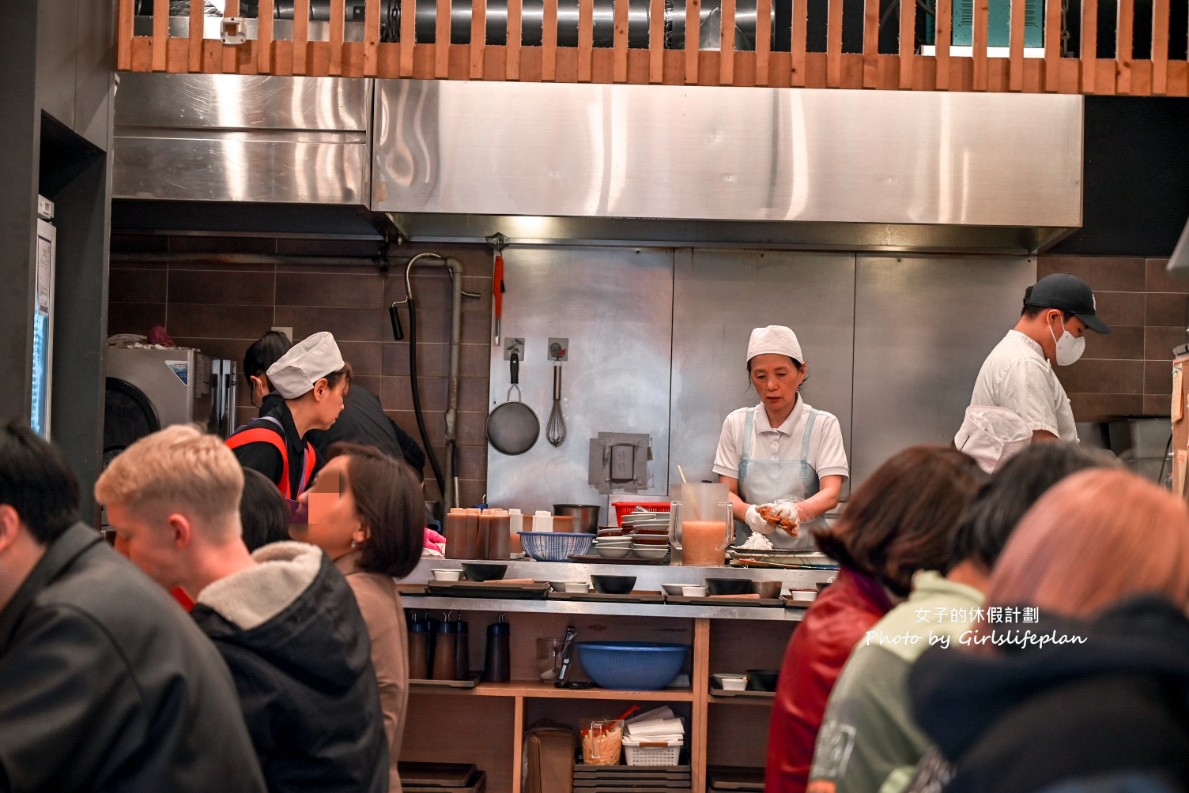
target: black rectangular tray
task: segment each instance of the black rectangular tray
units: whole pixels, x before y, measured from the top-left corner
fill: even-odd
[[[590,602],[617,602],[640,603],[663,603],[665,596],[661,591],[645,591],[641,590],[623,594],[613,594],[590,591],[583,593],[570,593],[551,591],[547,598],[554,600],[564,600]]]
[[[786,605],[782,598],[749,598],[725,596],[701,596],[697,597],[675,596],[666,596],[666,602],[678,604],[697,605],[732,606],[763,607],[782,607]]]
[[[429,595],[451,597],[480,597],[514,599],[540,599],[545,597],[549,587],[548,582],[535,582],[531,584],[501,584],[482,582],[459,581],[461,582],[430,582],[425,586]]]
[[[640,558],[629,552],[628,556],[617,558],[605,557],[596,553],[576,554],[568,557],[571,561],[590,564],[629,565],[660,565],[667,564],[669,557],[655,558]]]

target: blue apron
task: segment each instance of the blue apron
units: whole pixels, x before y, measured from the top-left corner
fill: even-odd
[[[816,471],[808,461],[810,442],[816,418],[821,411],[810,408],[798,459],[774,460],[751,457],[751,451],[756,408],[752,408],[747,415],[743,436],[743,446],[739,470],[739,492],[745,502],[759,505],[789,496],[805,499],[820,491],[820,483]],[[811,533],[814,528],[827,526],[820,515],[816,520],[801,524],[798,536],[794,538],[783,530],[777,529],[767,536],[774,547],[798,550],[817,550]]]

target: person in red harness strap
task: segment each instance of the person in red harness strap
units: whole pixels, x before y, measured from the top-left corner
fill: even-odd
[[[345,363],[331,332],[318,332],[296,344],[267,370],[267,378],[282,398],[269,410],[236,431],[226,442],[243,467],[259,471],[275,483],[283,496],[295,504],[296,497],[308,487],[317,462],[314,447],[304,437],[312,430],[325,430],[335,423],[344,406],[344,396],[350,385],[351,373],[349,365]]]

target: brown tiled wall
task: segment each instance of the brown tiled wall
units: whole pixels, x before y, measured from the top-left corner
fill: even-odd
[[[196,347],[208,355],[241,361],[247,345],[274,326],[291,326],[297,340],[322,329],[333,332],[357,382],[379,395],[386,411],[403,429],[421,442],[413,411],[409,372],[408,312],[400,308],[405,341],[393,341],[387,306],[405,297],[404,267],[393,267],[386,275],[373,266],[298,264],[232,264],[216,263],[181,263],[141,251],[135,262],[122,261],[118,253],[139,248],[135,240],[114,240],[109,293],[109,333],[147,333],[152,325],[163,324],[178,344]],[[458,417],[459,467],[461,503],[478,503],[484,495],[486,476],[485,420],[487,415],[492,273],[491,254],[483,247],[440,247],[432,250],[458,258],[464,266],[463,290],[481,294],[480,299],[463,298]],[[444,469],[444,411],[446,407],[450,318],[450,284],[443,269],[417,266],[412,282],[418,313],[418,359],[422,405],[433,446]],[[240,422],[256,415],[242,380],[238,394]],[[429,464],[425,469],[427,498],[440,498]],[[410,249],[401,255],[413,255],[422,249]]]
[[[1168,416],[1170,410],[1172,349],[1187,342],[1186,328],[1189,317],[1189,279],[1170,276],[1165,271],[1169,260],[1134,257],[1040,256],[1037,277],[1056,272],[1069,272],[1084,278],[1095,291],[1098,312],[1115,330],[1106,336],[1090,332],[1082,360],[1071,366],[1056,369],[1071,399],[1074,413],[1079,421],[1094,421],[1123,416]]]

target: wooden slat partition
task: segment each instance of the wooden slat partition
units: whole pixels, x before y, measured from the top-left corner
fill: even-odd
[[[935,51],[936,66],[935,87],[939,90],[949,90],[950,50],[952,39],[952,0],[937,0],[935,12],[936,12]]]
[[[1097,71],[1097,0],[1082,0],[1082,32],[1080,46],[1081,78],[1081,91],[1088,94],[1096,93]]]
[[[736,0],[721,0],[720,11],[721,30],[720,36],[719,84],[724,85],[732,85],[734,80],[736,6]]]
[[[1077,57],[1062,58],[1062,0],[1036,0],[1044,5],[1044,59],[1026,58],[1026,0],[1010,0],[1007,57],[989,55],[989,0],[973,0],[973,52],[956,57],[952,52],[953,0],[936,0],[933,54],[920,54],[914,49],[918,13],[916,0],[891,0],[899,7],[881,8],[889,0],[865,0],[856,7],[843,0],[826,0],[826,52],[807,52],[808,0],[791,0],[789,52],[772,52],[772,0],[756,0],[754,52],[735,50],[739,0],[677,0],[666,10],[666,0],[648,0],[648,50],[632,50],[630,0],[611,0],[612,36],[595,47],[595,0],[578,0],[577,46],[558,47],[558,0],[545,0],[542,11],[543,33],[541,47],[523,47],[523,0],[507,0],[507,41],[500,46],[487,42],[488,0],[472,0],[468,43],[451,45],[451,0],[420,0],[422,11],[434,9],[435,43],[416,44],[416,0],[404,0],[396,41],[382,42],[383,0],[366,0],[361,41],[346,41],[353,22],[345,16],[346,0],[327,0],[331,17],[322,41],[310,41],[310,0],[293,0],[292,38],[276,40],[275,0],[260,0],[256,39],[239,45],[224,45],[218,38],[204,39],[202,0],[190,3],[188,36],[169,36],[168,0],[154,0],[151,35],[135,35],[135,0],[116,0],[116,66],[120,70],[241,74],[374,76],[384,78],[509,80],[697,85],[1031,92],[1186,96],[1189,92],[1189,62],[1169,59],[1171,0],[1152,0],[1151,57],[1133,59],[1137,0],[1065,0],[1082,5]],[[1114,58],[1097,57],[1097,11],[1104,1],[1117,13]],[[880,16],[897,11],[900,42],[895,55],[879,54]],[[715,1],[722,25],[716,41],[701,49],[701,3]],[[860,53],[842,52],[843,23],[862,26],[864,47]],[[685,18],[685,42],[682,50],[666,50],[665,24]],[[227,0],[225,15],[239,15],[244,0]]]
[[[1153,0],[1153,26],[1151,59],[1152,63],[1152,93],[1158,95],[1166,94],[1168,81],[1169,0]]]

